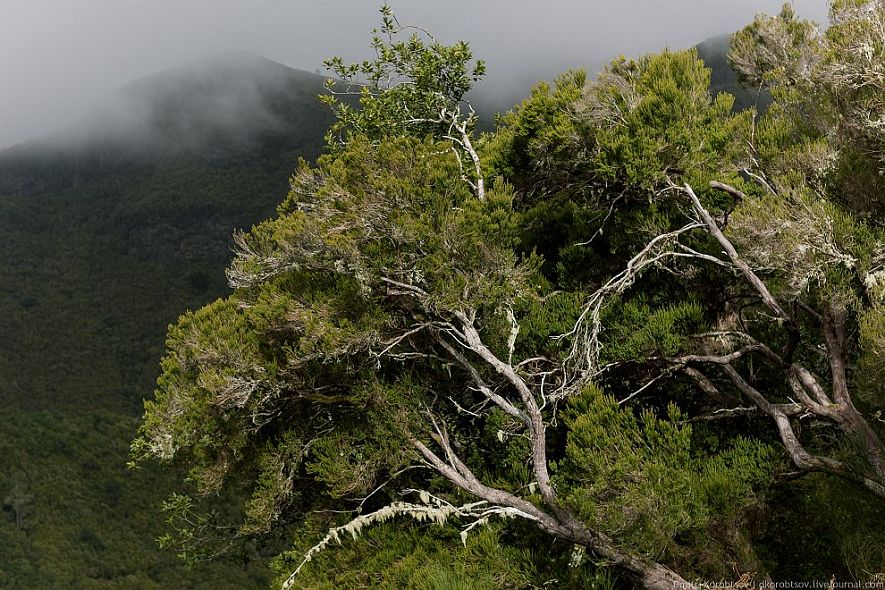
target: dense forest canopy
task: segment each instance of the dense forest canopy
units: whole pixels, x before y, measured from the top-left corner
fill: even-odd
[[[275,216],[236,236],[237,250],[227,276],[233,292],[171,325],[158,386],[132,450],[135,461],[155,458],[186,467],[198,494],[172,496],[166,504],[171,531],[161,540],[190,562],[220,554],[241,543],[290,543],[274,564],[283,588],[508,588],[634,584],[649,588],[695,587],[695,581],[783,576],[872,580],[885,569],[885,419],[885,239],[882,177],[885,155],[885,6],[880,0],[834,0],[829,30],[797,19],[788,6],[778,16],[761,16],[733,37],[730,59],[747,87],[772,96],[765,114],[735,110],[730,94],[710,94],[710,73],[693,49],[614,61],[592,80],[582,71],[564,73],[553,85],[541,84],[490,133],[480,134],[464,95],[484,72],[464,42],[445,47],[424,30],[402,27],[387,9],[373,45],[377,58],[360,64],[328,63],[340,81],[327,101],[337,116],[317,164],[301,163]],[[207,509],[221,491],[245,499],[240,508]]]

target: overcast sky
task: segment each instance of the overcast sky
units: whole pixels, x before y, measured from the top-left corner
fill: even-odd
[[[377,23],[377,0],[0,0],[0,148],[58,128],[129,80],[223,51],[246,50],[299,69],[314,71],[331,55],[342,55],[351,60],[364,57],[371,30]],[[619,54],[635,55],[665,47],[684,48],[715,34],[733,31],[761,11],[776,12],[783,0],[390,0],[401,22],[424,25],[444,41],[467,40],[490,67],[485,87],[509,93],[575,65],[598,65]],[[799,15],[822,22],[826,16],[826,0],[794,0]]]

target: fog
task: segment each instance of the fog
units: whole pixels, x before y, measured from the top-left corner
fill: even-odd
[[[371,29],[378,24],[379,1],[357,0],[0,0],[0,148],[47,133],[72,121],[131,80],[225,51],[248,51],[295,68],[321,71],[324,58],[339,54],[349,60],[366,58]],[[489,73],[478,94],[505,103],[525,94],[533,82],[578,65],[593,70],[617,55],[633,56],[667,47],[675,49],[691,46],[710,36],[733,31],[751,20],[756,12],[777,12],[781,0],[457,0],[394,0],[390,2],[401,22],[427,26],[443,41],[469,40],[476,55],[487,61]],[[796,0],[793,4],[800,15],[823,23],[826,18],[826,0]]]

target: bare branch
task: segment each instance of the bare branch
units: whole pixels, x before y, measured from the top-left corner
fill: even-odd
[[[507,311],[507,317],[511,325],[511,330],[508,336],[508,364],[512,365],[516,340],[520,331],[520,326],[513,312],[512,308],[508,306]]]
[[[626,403],[635,397],[648,388],[656,382],[669,374],[669,371],[665,371],[651,379],[642,386],[628,395],[624,398],[618,401],[618,405],[622,405]]]
[[[726,238],[708,212],[703,206],[691,187],[687,184],[683,187],[685,193],[689,196],[695,211],[700,217],[709,232],[720,244],[732,262],[757,291],[767,307],[773,311],[778,318],[791,323],[792,319],[781,306],[770,292],[764,283],[738,254],[731,242]],[[726,187],[728,186],[717,182],[715,188]],[[729,186],[730,191],[741,192]]]
[[[682,365],[692,362],[708,363],[720,365],[726,365],[740,358],[749,353],[756,351],[762,351],[768,347],[758,344],[751,344],[730,353],[722,355],[684,355],[676,357],[650,357],[650,360],[665,360],[671,363]]]
[[[494,403],[506,413],[521,421],[531,430],[532,424],[530,418],[521,410],[492,390],[489,386],[482,378],[474,366],[450,344],[441,338],[438,339],[440,344],[469,374],[479,390],[483,395]]]
[[[518,392],[528,415],[532,442],[532,465],[542,496],[548,504],[556,510],[556,493],[551,486],[546,457],[546,446],[545,425],[537,402],[530,388],[523,379],[519,376],[511,365],[502,361],[484,344],[471,319],[462,312],[455,312],[456,316],[462,324],[464,334],[469,348],[499,373],[505,377]]]
[[[425,491],[407,490],[411,492],[417,492],[421,503],[395,502],[369,514],[359,515],[344,525],[331,528],[325,537],[308,551],[299,565],[289,576],[282,585],[282,590],[289,590],[294,584],[296,577],[304,567],[314,556],[333,543],[342,544],[342,536],[349,534],[355,541],[364,527],[400,516],[408,516],[419,522],[429,522],[441,525],[454,518],[466,518],[474,520],[461,531],[461,539],[465,544],[468,532],[479,526],[486,524],[491,516],[497,516],[503,518],[521,517],[530,520],[536,520],[533,516],[513,507],[505,506],[489,506],[486,501],[482,501],[456,506]]]
[[[721,190],[729,194],[739,200],[747,200],[747,195],[741,191],[729,185],[720,182],[714,181],[710,181],[710,187]]]
[[[712,421],[742,417],[769,417],[760,408],[753,406],[751,407],[744,407],[724,408],[716,410],[708,414],[700,415],[689,418],[684,422],[693,422]],[[776,406],[787,416],[793,416],[805,414],[807,410],[800,404],[780,404]]]
[[[469,482],[444,462],[422,443],[414,438],[410,441],[428,463],[455,485],[494,505],[514,508],[536,522],[541,529],[553,535],[573,542],[592,550],[612,565],[622,567],[641,585],[648,588],[664,589],[678,587],[685,590],[695,590],[698,586],[685,580],[661,564],[651,562],[617,548],[608,536],[589,530],[568,513],[562,510],[554,517],[544,512],[531,503],[510,493],[485,486],[478,482]]]
[[[416,324],[409,330],[381,344],[386,347],[378,353],[370,352],[371,355],[377,358],[378,365],[380,368],[380,359],[403,341],[413,335],[414,335],[430,326],[426,323]]]
[[[601,349],[600,336],[602,331],[601,314],[612,298],[626,291],[646,269],[661,266],[664,259],[688,256],[690,254],[676,252],[668,247],[683,234],[705,226],[699,222],[692,222],[674,231],[659,235],[649,241],[643,249],[629,260],[624,270],[610,279],[587,299],[580,314],[571,330],[555,337],[555,339],[571,338],[572,342],[569,353],[563,362],[564,378],[556,394],[556,398],[563,398],[579,390],[591,379],[600,374],[599,355]]]
[[[380,277],[381,281],[405,291],[407,293],[403,293],[398,291],[393,294],[409,294],[423,298],[428,297],[428,293],[419,287],[398,281],[385,277]]]

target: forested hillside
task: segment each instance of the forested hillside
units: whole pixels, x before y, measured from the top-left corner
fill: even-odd
[[[203,305],[226,291],[223,270],[229,256],[233,229],[245,228],[273,211],[300,156],[313,159],[321,148],[331,114],[316,100],[324,79],[249,55],[226,55],[134,82],[79,124],[54,135],[0,152],[0,227],[4,249],[0,261],[0,493],[5,510],[0,521],[0,588],[238,588],[267,586],[264,562],[245,568],[243,560],[204,566],[190,573],[168,552],[158,551],[156,541],[163,527],[155,515],[173,480],[150,469],[126,472],[128,447],[143,400],[153,388],[166,327],[180,312]]]

